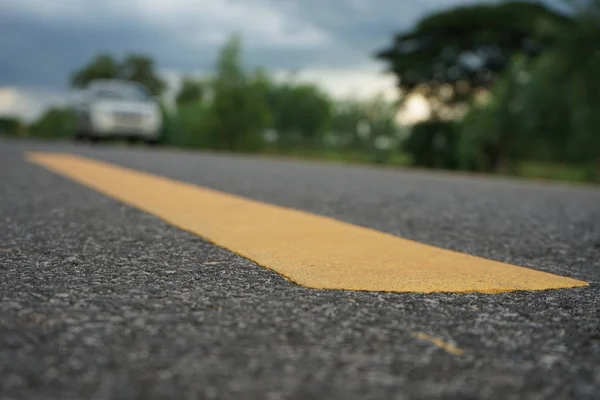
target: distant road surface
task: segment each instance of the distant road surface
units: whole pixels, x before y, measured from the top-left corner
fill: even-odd
[[[600,188],[355,166],[169,150],[0,140],[0,399],[508,399],[597,399],[600,392]]]

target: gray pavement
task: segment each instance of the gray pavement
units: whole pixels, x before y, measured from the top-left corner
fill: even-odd
[[[600,390],[600,189],[459,176],[444,174],[193,153],[172,150],[77,146],[68,143],[0,142],[0,399],[200,398],[245,399],[593,399]],[[152,217],[22,160],[25,150],[61,151],[75,153],[272,203],[313,212],[450,249],[585,280],[590,288],[499,295],[391,294],[312,290],[298,287],[267,270]],[[452,343],[466,352],[460,357],[412,336],[419,331]]]

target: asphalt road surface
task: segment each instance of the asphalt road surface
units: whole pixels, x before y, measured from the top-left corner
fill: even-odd
[[[596,399],[600,390],[600,189],[433,173],[195,153],[172,150],[0,141],[0,398],[9,399],[371,399]],[[546,291],[497,294],[410,294],[312,290],[293,284],[277,274],[142,212],[24,160],[24,151],[57,151],[75,154],[274,204],[322,215],[448,249],[586,281],[590,287]]]

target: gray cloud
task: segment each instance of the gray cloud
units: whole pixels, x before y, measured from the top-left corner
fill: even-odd
[[[201,45],[192,47],[178,42],[176,38],[171,37],[144,24],[129,20],[111,20],[101,24],[82,27],[37,20],[29,17],[13,18],[7,15],[0,15],[0,85],[37,85],[58,86],[65,85],[72,70],[85,63],[95,54],[102,52],[120,55],[130,51],[137,51],[150,54],[156,58],[160,65],[172,65],[182,69],[207,68],[209,64],[205,54],[212,55],[215,46]]]
[[[240,31],[244,36],[246,61],[252,66],[263,66],[273,69],[339,68],[360,68],[371,61],[373,52],[389,43],[394,32],[409,28],[428,12],[475,1],[471,0],[210,0],[203,1],[181,0],[130,0],[124,3],[120,0],[52,2],[45,0],[5,0],[7,5],[0,14],[0,86],[40,86],[54,88],[66,87],[70,73],[100,51],[120,55],[133,50],[153,55],[161,68],[171,71],[206,71],[212,68],[219,45],[233,31]]]

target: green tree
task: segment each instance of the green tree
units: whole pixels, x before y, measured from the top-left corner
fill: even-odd
[[[50,108],[37,120],[29,126],[29,132],[30,136],[34,137],[50,139],[59,138],[65,138],[72,137],[74,133],[76,125],[76,119],[73,110],[66,108]]]
[[[180,107],[186,104],[195,103],[202,101],[204,93],[204,84],[200,81],[196,79],[187,76],[182,79],[181,86],[176,96],[176,102],[179,108]]]
[[[586,1],[567,1],[572,7],[575,23],[569,26],[556,29],[554,36],[558,38],[556,46],[546,56],[539,59],[534,66],[532,84],[527,87],[527,99],[525,111],[529,129],[544,133],[551,141],[550,148],[556,159],[588,167],[590,179],[600,179],[600,135],[597,130],[600,123],[600,74],[600,0],[588,0]]]
[[[570,79],[571,72],[567,72],[558,67],[560,62],[556,54],[549,53],[542,56],[532,64],[529,71],[530,81],[522,87],[520,93],[522,109],[519,116],[520,129],[529,140],[529,146],[530,151],[526,158],[544,161],[566,161],[565,156],[566,145],[571,127],[571,106],[568,100],[572,83]]]
[[[102,54],[96,56],[87,64],[72,74],[71,81],[72,86],[79,88],[85,87],[90,81],[98,79],[116,79],[120,73],[120,66],[117,60],[116,60],[111,56],[106,54]]]
[[[148,56],[140,54],[130,54],[123,60],[119,66],[119,71],[118,78],[137,82],[145,86],[153,95],[158,96],[163,92],[166,86],[164,81],[159,76],[153,60]]]
[[[400,146],[400,128],[396,121],[398,108],[396,103],[387,101],[379,95],[372,99],[366,100],[353,99],[336,102],[333,112],[331,127],[331,132],[337,147],[358,156],[362,160],[368,160],[380,163],[387,163]]]
[[[299,84],[288,82],[269,86],[269,104],[274,116],[273,128],[280,134],[282,144],[287,145],[302,144],[314,145],[320,142],[326,132],[330,129],[333,109],[333,103],[329,96],[316,86],[311,84]]]
[[[146,87],[152,94],[157,96],[161,94],[165,88],[165,83],[160,77],[155,67],[154,62],[150,57],[138,54],[130,54],[124,60],[120,62],[110,55],[103,54],[95,57],[87,64],[74,72],[71,76],[71,86],[79,88],[85,87],[89,82],[99,79],[121,79],[134,81],[140,83]]]
[[[460,167],[496,171],[508,171],[511,166],[510,162],[528,155],[523,153],[530,149],[533,142],[533,137],[525,135],[523,123],[523,88],[530,73],[528,65],[522,57],[516,56],[504,73],[496,82],[490,94],[490,101],[484,104],[473,104],[470,111],[460,125],[462,129],[462,134],[459,140],[457,151]]]
[[[456,149],[458,136],[455,122],[439,121],[425,121],[412,127],[410,134],[403,144],[403,149],[411,156],[413,165],[430,168],[454,169],[459,166]]]
[[[0,135],[11,136],[24,136],[25,132],[25,128],[21,120],[17,117],[5,116],[0,116]]]
[[[211,123],[209,114],[210,106],[202,102],[197,102],[193,103],[186,103],[181,105],[174,111],[172,117],[172,128],[168,139],[170,144],[177,146],[203,148],[209,148],[214,147],[214,140],[211,136]]]
[[[382,136],[396,137],[399,131],[399,128],[396,122],[396,115],[398,111],[397,103],[389,102],[380,97],[376,97],[370,100],[347,100],[337,102],[333,115],[332,124],[332,129],[335,134],[343,137],[342,141],[357,149],[364,148],[372,148],[377,137]]]
[[[491,91],[491,101],[487,104],[474,106],[463,121],[460,142],[458,149],[463,164],[476,159],[477,169],[506,170],[524,160],[568,163],[589,166],[591,177],[600,174],[600,135],[596,132],[600,122],[600,75],[600,1],[595,0],[587,3],[583,8],[574,10],[572,23],[548,27],[546,34],[555,38],[553,46],[534,60],[530,61],[516,57]]]
[[[429,99],[433,109],[433,119],[440,119],[449,106],[470,101],[476,89],[490,88],[507,66],[514,54],[536,55],[552,43],[553,36],[547,34],[557,25],[570,25],[570,19],[541,4],[522,1],[495,4],[484,4],[459,7],[432,15],[420,21],[414,29],[408,32],[396,35],[392,45],[376,54],[377,58],[387,63],[390,71],[398,77],[398,85],[402,95],[417,91]]]
[[[212,83],[212,101],[207,112],[210,128],[210,139],[211,147],[219,149],[251,151],[259,150],[262,144],[262,136],[266,128],[270,127],[272,118],[267,101],[267,93],[263,91],[264,86],[261,73],[248,76],[244,70],[241,57],[241,42],[238,36],[234,35],[221,50],[218,59],[216,76]]]

